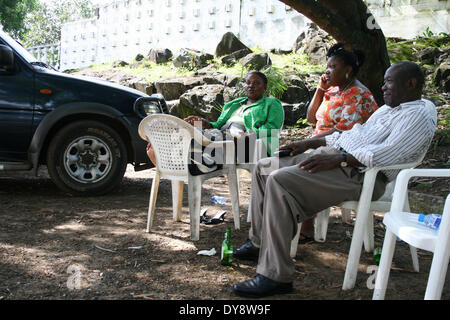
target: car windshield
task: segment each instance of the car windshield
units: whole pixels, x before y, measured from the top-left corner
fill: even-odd
[[[37,61],[37,59],[30,53],[20,44],[0,29],[0,34],[1,38],[21,56],[29,63]]]

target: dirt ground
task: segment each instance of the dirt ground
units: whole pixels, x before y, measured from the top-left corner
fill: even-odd
[[[142,300],[146,299],[167,300],[193,299],[212,300],[240,300],[230,291],[233,284],[255,276],[256,263],[234,261],[232,268],[220,265],[220,248],[226,226],[232,227],[232,235],[235,246],[241,245],[247,238],[250,224],[246,222],[250,185],[250,175],[241,172],[241,230],[234,230],[226,178],[220,177],[205,182],[202,195],[202,208],[208,208],[208,216],[222,209],[228,210],[224,223],[213,225],[200,225],[200,241],[192,242],[190,237],[186,187],[183,203],[183,217],[181,222],[172,222],[170,182],[162,180],[159,191],[154,228],[149,234],[145,232],[149,192],[152,182],[153,170],[134,172],[130,165],[119,191],[100,197],[72,197],[60,192],[51,181],[43,168],[38,178],[22,174],[0,174],[0,300],[32,299],[69,300],[75,299],[92,300]],[[341,289],[350,245],[353,226],[341,222],[339,210],[332,209],[326,242],[299,245],[295,262],[295,293],[271,297],[271,299],[346,300],[371,299],[374,280],[371,266],[375,265],[371,253],[362,252],[355,289],[345,291]],[[432,255],[419,249],[421,273],[413,273],[408,245],[399,241],[396,248],[386,299],[423,299]],[[381,247],[384,234],[381,214],[376,214],[375,245]],[[211,195],[223,195],[229,200],[222,208],[210,201]],[[198,251],[214,248],[219,252],[213,256],[197,255]],[[441,299],[450,299],[449,274]]]

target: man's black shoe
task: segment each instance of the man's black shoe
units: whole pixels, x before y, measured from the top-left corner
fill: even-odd
[[[236,258],[242,260],[249,260],[257,262],[258,261],[259,253],[259,248],[253,245],[253,243],[249,240],[247,240],[242,246],[237,249],[234,250],[233,255]]]
[[[239,296],[256,298],[279,294],[284,294],[293,292],[293,287],[292,283],[285,283],[277,282],[259,274],[257,274],[254,278],[244,282],[238,283],[233,286],[232,291]]]

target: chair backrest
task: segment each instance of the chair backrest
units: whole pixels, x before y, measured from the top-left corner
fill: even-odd
[[[377,201],[391,202],[392,200],[393,194],[395,187],[396,179],[387,184],[384,193]],[[413,163],[412,163],[407,167],[404,168],[406,169],[410,169],[414,168],[419,165],[420,165],[426,155],[426,154],[428,150],[424,150],[426,151]]]
[[[204,145],[211,143],[201,132],[188,123],[181,119],[171,115],[163,114],[153,114],[143,119],[139,125],[138,131],[141,138],[151,143],[155,152],[156,162],[156,167],[161,177],[168,176],[174,177],[178,176],[185,179],[188,175],[188,162],[191,143],[192,139],[199,141]]]

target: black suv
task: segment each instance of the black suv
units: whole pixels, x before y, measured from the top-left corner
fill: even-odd
[[[92,78],[73,76],[59,72],[39,61],[14,40],[0,29],[0,170],[32,170],[36,175],[40,164],[47,165],[50,177],[59,188],[74,195],[95,195],[109,192],[121,182],[128,163],[132,163],[137,170],[151,167],[145,152],[146,142],[139,137],[137,129],[140,121],[150,113],[168,113],[167,106],[162,95],[149,96],[136,90],[113,84],[103,80]]]

